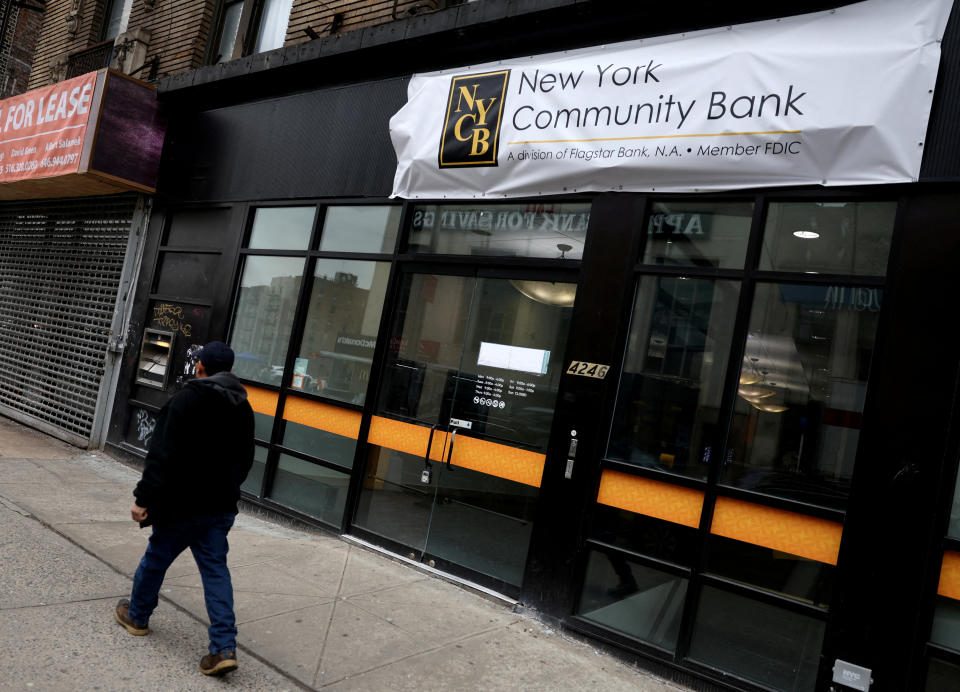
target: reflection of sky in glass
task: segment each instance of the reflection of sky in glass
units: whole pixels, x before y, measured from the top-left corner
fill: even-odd
[[[274,278],[291,276],[299,278],[302,274],[305,259],[301,258],[277,257],[267,257],[259,256],[249,258],[246,263],[241,282],[241,288],[249,288],[259,286],[269,286]]]
[[[335,206],[327,209],[320,247],[321,251],[392,253],[396,238],[400,215],[400,206]]]
[[[306,250],[309,244],[315,213],[315,207],[286,207],[284,208],[261,208],[256,210],[250,241],[248,247],[258,249],[285,249]]]

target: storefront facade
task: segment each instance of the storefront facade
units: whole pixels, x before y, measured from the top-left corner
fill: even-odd
[[[0,277],[0,412],[77,445],[97,449],[104,441],[131,302],[128,298],[136,276],[149,213],[149,193],[153,191],[164,131],[152,88],[112,71],[102,70],[0,101]]]
[[[754,187],[723,192],[579,192],[486,199],[470,194],[409,199],[390,198],[396,166],[387,122],[406,102],[407,77],[271,88],[167,89],[171,120],[162,171],[109,438],[112,448],[143,455],[160,407],[192,372],[197,348],[212,338],[229,340],[257,417],[257,462],[243,489],[249,501],[333,530],[507,596],[559,623],[703,689],[953,689],[960,681],[960,534],[953,502],[960,437],[953,410],[960,365],[948,295],[960,248],[955,232],[960,148],[948,120],[956,102],[956,17],[943,38],[943,57],[919,182],[874,185]]]

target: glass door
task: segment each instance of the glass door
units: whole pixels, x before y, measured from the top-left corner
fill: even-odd
[[[368,433],[369,455],[354,525],[383,538],[418,559],[451,571],[463,571],[497,585],[518,587],[522,581],[553,415],[576,288],[575,284],[473,275],[411,273],[404,275],[376,409]]]

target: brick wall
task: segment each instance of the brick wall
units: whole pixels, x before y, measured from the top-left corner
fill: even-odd
[[[30,75],[29,88],[44,86],[50,82],[50,71],[52,60],[65,52],[83,49],[95,43],[98,38],[103,4],[102,0],[48,0],[34,57],[33,68]],[[67,20],[76,2],[79,6],[77,32],[73,36],[68,30]]]
[[[160,56],[158,78],[197,67],[202,63],[215,0],[156,0],[151,6],[144,0],[133,0],[127,29],[141,28],[150,32],[151,36],[146,57]],[[105,0],[49,0],[35,56],[34,67],[30,80],[31,89],[50,83],[52,62],[65,53],[74,53],[99,43],[102,20],[105,4]],[[73,37],[68,33],[66,20],[71,9],[77,2],[81,3],[79,31]],[[144,69],[137,77],[147,77]]]
[[[328,36],[335,15],[342,14],[343,18],[337,33],[341,33],[391,21],[395,10],[397,18],[406,18],[418,12],[426,12],[436,9],[439,3],[437,0],[389,0],[299,0],[294,0],[287,31],[285,45],[290,45],[312,40],[305,30],[309,27],[320,36]]]
[[[202,64],[207,46],[207,38],[210,32],[215,2],[209,0],[157,0],[154,10],[147,10],[142,0],[134,0],[128,27],[146,29],[151,35],[146,57],[160,56],[157,78],[197,68]],[[138,77],[145,79],[147,75],[145,69]]]
[[[217,0],[133,0],[127,30],[144,29],[150,33],[144,61],[148,61],[155,56],[160,58],[156,77],[160,78],[199,67],[204,63]],[[335,15],[343,15],[334,31],[341,33],[391,21],[395,17],[404,18],[420,12],[430,11],[445,3],[441,0],[294,0],[284,45],[301,43],[312,38],[304,31],[309,28],[320,36],[329,35]],[[83,50],[99,43],[102,20],[106,0],[48,0],[29,78],[29,89],[50,84],[52,63],[64,55]],[[68,31],[67,20],[73,7],[79,7],[78,31],[72,36]],[[135,75],[143,79],[148,78],[148,68]],[[139,64],[130,67],[135,71]]]
[[[6,63],[6,72],[0,86],[0,98],[6,98],[26,91],[31,70],[36,45],[40,34],[42,23],[42,15],[34,11],[23,9],[19,9],[16,21],[12,28],[13,32],[10,50]]]

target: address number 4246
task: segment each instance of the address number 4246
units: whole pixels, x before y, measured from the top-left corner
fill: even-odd
[[[567,374],[596,378],[597,379],[604,379],[609,369],[609,365],[605,365],[581,361],[572,361],[566,371]]]

